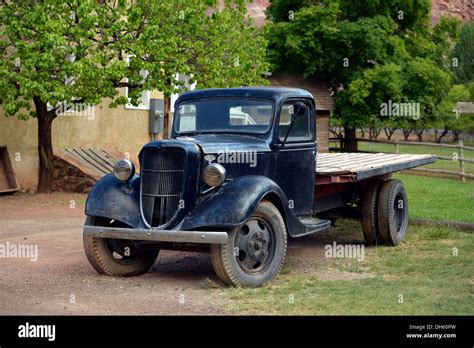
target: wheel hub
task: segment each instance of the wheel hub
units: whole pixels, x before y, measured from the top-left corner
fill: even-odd
[[[274,250],[275,246],[273,241],[274,235],[273,229],[271,227],[263,218],[258,217],[256,218],[252,218],[242,225],[237,233],[234,241],[236,258],[242,270],[249,273],[257,273],[261,272],[267,268],[273,258]]]
[[[132,262],[138,257],[140,257],[140,251],[134,244],[134,243],[127,240],[115,239],[107,239],[107,244],[109,252],[116,262],[123,263],[127,263]]]
[[[265,231],[254,231],[250,232],[247,245],[247,249],[249,257],[256,261],[261,261],[265,258],[268,253],[268,245],[270,238],[268,231],[264,230]]]

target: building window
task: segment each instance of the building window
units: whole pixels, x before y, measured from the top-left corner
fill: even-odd
[[[170,100],[171,103],[170,110],[173,114],[174,112],[174,105],[180,94],[186,91],[194,90],[196,85],[196,82],[190,84],[191,77],[183,74],[177,74],[175,79],[183,83],[183,85],[181,88],[182,92],[174,94],[172,94]]]
[[[126,104],[125,107],[126,109],[145,110],[149,110],[150,108],[150,98],[151,92],[149,91],[142,91],[140,98],[139,97],[140,102],[138,105],[134,105],[130,103]],[[147,77],[149,73],[147,70],[141,69],[139,73],[143,78],[144,81]],[[125,87],[125,91],[124,93],[126,98],[127,96],[128,99],[129,94],[133,91],[134,87]],[[129,65],[134,56],[130,56],[126,57],[126,61]],[[128,82],[128,79],[125,79],[125,82]]]

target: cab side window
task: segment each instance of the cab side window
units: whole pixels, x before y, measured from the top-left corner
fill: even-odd
[[[287,142],[308,140],[312,139],[310,125],[310,110],[306,103],[302,109],[301,108],[303,104],[300,102],[292,101],[290,102],[285,102],[282,107],[279,120],[278,134],[280,141],[284,141],[288,132]],[[292,120],[294,116],[296,117],[293,126],[291,126]],[[294,114],[298,112],[298,116]]]

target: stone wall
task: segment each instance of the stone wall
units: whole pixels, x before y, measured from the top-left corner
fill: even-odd
[[[90,192],[91,188],[95,184],[96,180],[90,176],[84,173],[79,169],[73,166],[60,158],[55,156],[54,161],[54,191],[66,191],[73,192],[86,193]]]

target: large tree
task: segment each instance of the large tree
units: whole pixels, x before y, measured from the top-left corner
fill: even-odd
[[[391,101],[397,103],[420,103],[420,118],[410,120],[411,127],[418,129],[428,118],[432,118],[435,106],[449,89],[450,77],[446,67],[446,49],[457,34],[458,22],[444,19],[433,31],[429,27],[430,0],[365,0],[361,1],[339,0],[303,1],[273,0],[268,12],[274,22],[269,24],[268,32],[269,44],[269,56],[274,70],[298,72],[323,79],[333,92],[335,100],[333,116],[341,120],[345,130],[345,151],[356,151],[355,128],[369,126],[376,118],[381,118],[381,104]]]
[[[99,104],[104,98],[109,98],[111,108],[128,103],[138,104],[143,90],[161,90],[167,97],[180,89],[180,82],[176,80],[177,73],[190,75],[199,87],[226,86],[261,83],[261,72],[268,69],[265,62],[266,42],[246,14],[244,3],[240,1],[227,2],[223,8],[217,8],[217,1],[187,0],[160,1],[140,0],[100,1],[96,0],[24,0],[0,3],[0,88],[2,92],[0,101],[7,116],[16,116],[22,119],[37,118],[38,124],[39,179],[38,192],[48,192],[52,189],[53,175],[52,123],[64,106],[73,103]],[[132,87],[129,97],[120,96],[118,87]]]
[[[464,24],[461,31],[459,42],[454,49],[451,56],[452,63],[451,65],[456,78],[457,83],[464,83],[474,81],[474,22],[469,22]]]

